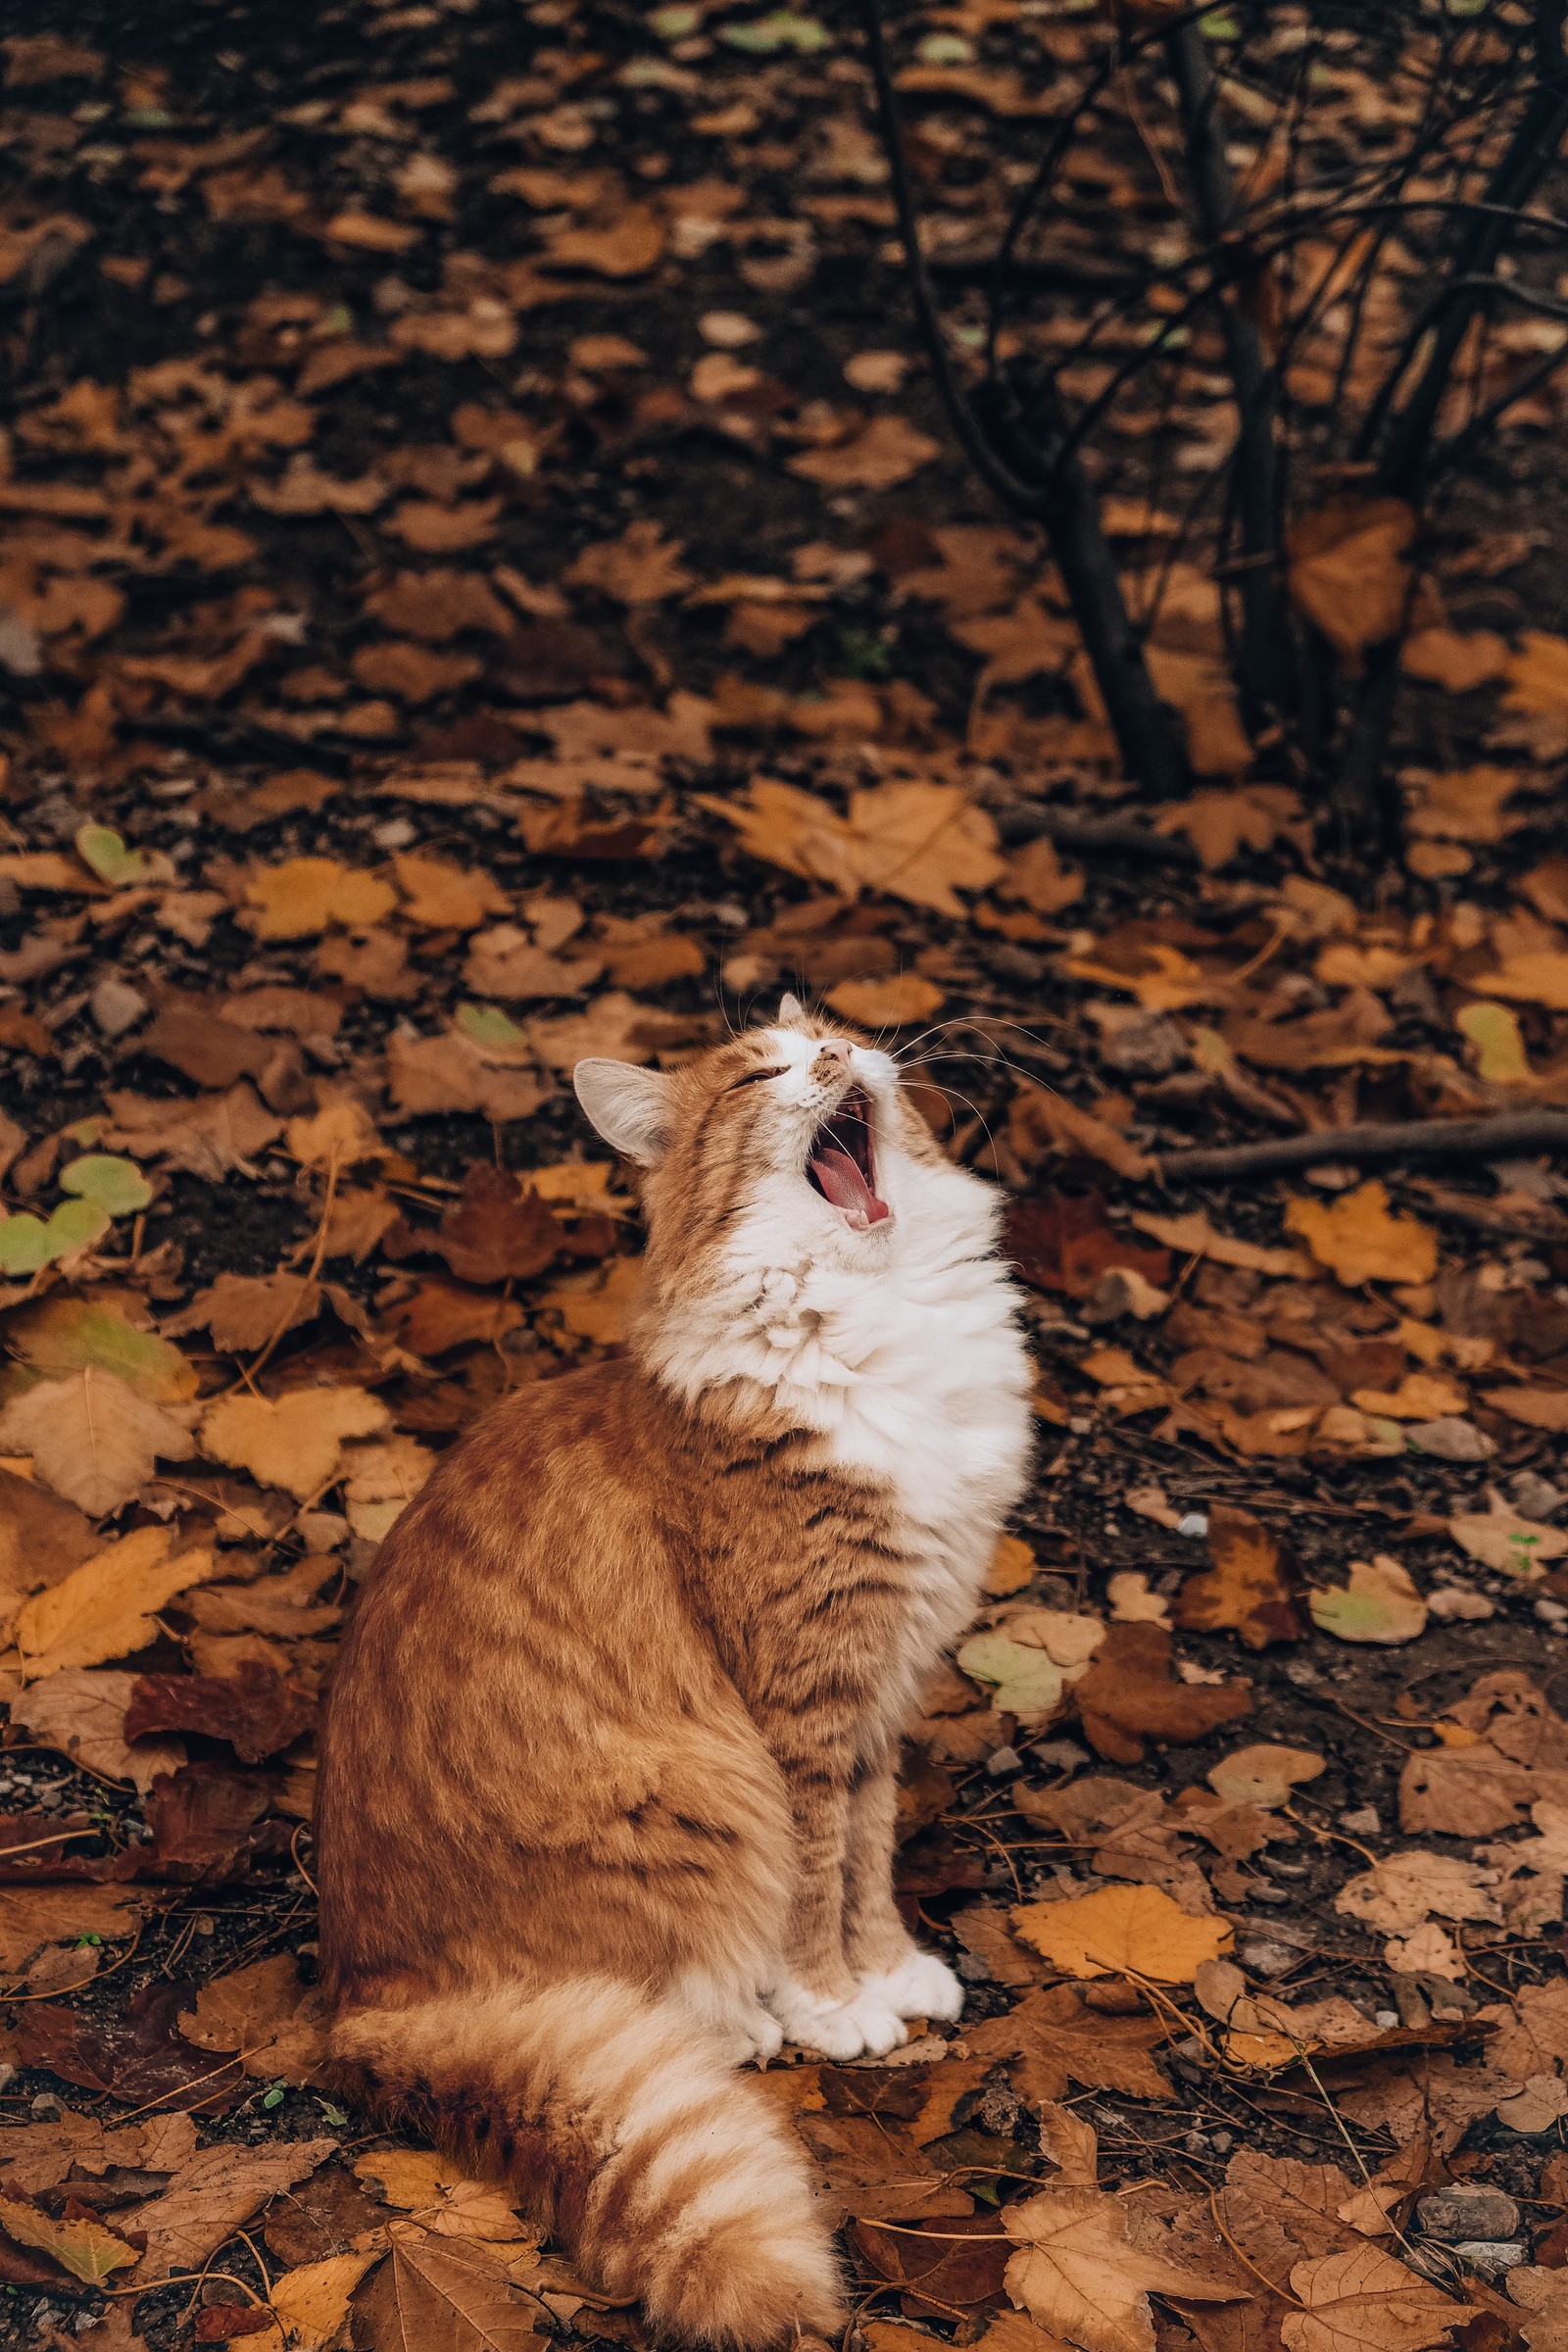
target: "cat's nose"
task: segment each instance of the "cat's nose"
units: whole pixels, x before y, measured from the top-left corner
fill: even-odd
[[[818,1050],[819,1054],[828,1054],[842,1061],[847,1065],[854,1050],[851,1041],[836,1038],[819,1041]]]

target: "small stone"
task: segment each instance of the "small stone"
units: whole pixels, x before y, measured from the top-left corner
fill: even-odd
[[[991,1777],[999,1779],[1014,1775],[1024,1768],[1023,1759],[1011,1745],[1005,1745],[994,1751],[987,1761],[986,1770]]]
[[[1319,1670],[1304,1659],[1294,1659],[1287,1662],[1284,1669],[1285,1676],[1294,1685],[1304,1688],[1315,1686],[1322,1678]]]
[[[705,342],[717,349],[731,350],[743,347],[760,338],[761,329],[754,320],[742,314],[725,311],[713,311],[703,314],[698,322],[698,329]]]
[[[1524,1516],[1541,1521],[1549,1520],[1568,1498],[1563,1492],[1534,1471],[1527,1470],[1517,1474],[1509,1483],[1509,1495],[1516,1509]]]
[[[150,1009],[149,1002],[133,986],[112,975],[99,981],[91,993],[89,1006],[94,1023],[105,1037],[112,1040],[122,1035],[147,1015]]]
[[[1340,1826],[1354,1835],[1364,1837],[1379,1835],[1381,1831],[1381,1818],[1375,1805],[1368,1804],[1346,1811],[1339,1816]]]
[[[1408,1424],[1404,1434],[1416,1450],[1431,1457],[1459,1463],[1480,1461],[1490,1458],[1496,1451],[1494,1442],[1472,1423],[1458,1416],[1446,1416],[1429,1422]]]
[[[1501,2190],[1482,2184],[1450,2183],[1419,2199],[1417,2207],[1420,2230],[1427,2235],[1457,2246],[1479,2241],[1494,2241],[1511,2239],[1520,2227],[1520,2208],[1513,2198]]]
[[[1092,1007],[1103,1030],[1098,1050],[1101,1061],[1117,1072],[1137,1077],[1161,1078],[1180,1068],[1189,1058],[1189,1049],[1179,1029],[1164,1014],[1130,1011],[1123,1018],[1111,1019],[1122,1007]]]
[[[416,838],[416,829],[408,817],[399,816],[384,821],[373,829],[371,839],[378,848],[390,852],[408,848]]]
[[[1388,2031],[1397,2028],[1399,2023],[1397,2010],[1380,2009],[1374,2013],[1373,2022],[1382,2030]]]
[[[1093,1292],[1080,1304],[1079,1311],[1082,1321],[1094,1328],[1131,1315],[1141,1321],[1163,1313],[1170,1303],[1170,1295],[1153,1285],[1134,1268],[1109,1267],[1102,1274]]]
[[[1444,1622],[1460,1621],[1479,1621],[1491,1618],[1495,1612],[1494,1603],[1483,1594],[1470,1589],[1454,1586],[1435,1588],[1427,1596],[1430,1615]]]
[[[1207,1536],[1209,1524],[1208,1513],[1201,1511],[1194,1511],[1183,1514],[1178,1520],[1175,1531],[1179,1536],[1190,1539],[1202,1539]]]
[[[975,2112],[975,2119],[985,2131],[999,2134],[1009,2134],[1018,2122],[1022,2111],[1019,2100],[1006,2084],[998,2082],[989,2086]]]
[[[349,1541],[350,1531],[347,1520],[342,1514],[328,1511],[314,1511],[301,1514],[296,1524],[298,1533],[312,1552],[329,1552],[339,1548]]]
[[[1243,1967],[1250,1973],[1267,1978],[1280,1977],[1296,1966],[1302,1956],[1297,1947],[1268,1937],[1256,1936],[1248,1938],[1241,1946],[1237,1955]]]
[[[1568,1606],[1547,1597],[1537,1598],[1534,1604],[1534,1614],[1538,1621],[1554,1630],[1560,1630],[1568,1621]]]
[[[1457,2257],[1469,2268],[1487,2277],[1498,2277],[1526,2260],[1526,2249],[1521,2241],[1505,2241],[1468,2240],[1459,2242],[1453,2249]]]
[[[29,2103],[29,2112],[36,2120],[54,2122],[61,2118],[63,2111],[61,2103],[53,2093],[44,2091],[37,2094]]]
[[[1031,1754],[1050,1769],[1070,1773],[1091,1761],[1088,1751],[1076,1741],[1063,1738],[1035,1743],[1031,1747]]]

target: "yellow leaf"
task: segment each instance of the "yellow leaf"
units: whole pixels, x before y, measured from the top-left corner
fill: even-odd
[[[490,916],[510,913],[511,900],[488,872],[466,868],[421,852],[404,852],[393,858],[398,884],[405,897],[405,917],[416,926],[467,932],[476,928]]]
[[[209,1458],[248,1471],[262,1484],[281,1488],[303,1501],[329,1485],[340,1461],[341,1446],[348,1439],[375,1435],[390,1425],[387,1407],[363,1388],[293,1390],[274,1401],[245,1393],[222,1397],[210,1407],[201,1426],[201,1444]]]
[[[829,994],[825,1002],[835,1011],[872,1031],[906,1027],[928,1019],[944,1003],[944,990],[916,974],[906,973],[882,978],[844,981]]]
[[[350,2297],[362,2278],[382,2257],[383,2247],[373,2246],[365,2251],[340,2253],[290,2271],[275,2281],[270,2300],[290,2344],[302,2352],[323,2352],[337,2337],[348,2315]]]
[[[364,869],[351,869],[331,858],[295,858],[275,866],[253,867],[247,880],[245,920],[259,939],[273,940],[297,939],[320,932],[335,924],[350,929],[368,929],[394,909],[398,896],[391,885]]]
[[[1462,1006],[1454,1019],[1456,1027],[1475,1049],[1475,1066],[1478,1076],[1488,1082],[1501,1085],[1527,1083],[1532,1077],[1518,1019],[1507,1005],[1478,1000]]]
[[[1190,1983],[1198,1966],[1229,1949],[1233,1933],[1223,1918],[1190,1916],[1162,1889],[1154,1886],[1106,1886],[1081,1897],[1013,1906],[1011,1916],[1015,1934],[1072,1978],[1091,1978],[1126,1972],[1165,1984]]]
[[[1464,1390],[1451,1381],[1431,1372],[1406,1373],[1396,1391],[1387,1392],[1364,1389],[1352,1392],[1351,1402],[1368,1415],[1397,1420],[1426,1421],[1465,1413],[1469,1403]]]
[[[370,2152],[354,2159],[353,2170],[360,2179],[377,2182],[385,2202],[408,2212],[435,2204],[443,2188],[466,2177],[459,2166],[434,2151],[395,2148]]]
[[[1506,700],[1509,709],[1545,714],[1568,709],[1568,638],[1540,631],[1526,631],[1521,636],[1519,649],[1507,665],[1508,690]]]
[[[1134,1210],[1130,1222],[1171,1250],[1284,1279],[1300,1279],[1311,1273],[1310,1261],[1302,1251],[1262,1246],[1221,1233],[1211,1225],[1204,1211],[1192,1211],[1173,1217]]]
[[[1414,1218],[1390,1215],[1386,1188],[1374,1179],[1327,1203],[1307,1198],[1291,1200],[1284,1219],[1289,1230],[1301,1236],[1319,1263],[1327,1267],[1345,1288],[1357,1288],[1370,1280],[1419,1285],[1432,1281],[1437,1269],[1437,1235]]]
[[[89,2215],[74,2220],[55,2219],[27,2200],[0,2192],[0,2223],[8,2236],[21,2245],[32,2247],[52,2258],[76,2278],[94,2287],[118,2270],[140,2261],[139,2251]]]
[[[89,1667],[136,1652],[157,1637],[156,1613],[178,1592],[209,1580],[215,1571],[211,1552],[195,1548],[170,1558],[171,1533],[164,1527],[140,1528],[92,1557],[58,1584],[26,1601],[17,1616],[14,1637],[30,1679],[70,1668]]]
[[[30,1456],[36,1474],[52,1489],[96,1518],[134,1498],[151,1475],[157,1459],[185,1460],[195,1450],[186,1425],[192,1407],[163,1407],[138,1395],[119,1377],[91,1364],[69,1379],[41,1381],[11,1400],[0,1414],[0,1453]]]
[[[1062,967],[1068,976],[1083,979],[1134,995],[1144,1009],[1157,1011],[1179,1010],[1200,1004],[1214,1003],[1225,995],[1223,984],[1208,981],[1200,968],[1178,951],[1157,943],[1150,943],[1139,950],[1155,967],[1134,975],[1080,957],[1065,958]]]
[[[1316,1752],[1271,1743],[1254,1743],[1232,1752],[1207,1771],[1208,1785],[1229,1803],[1274,1810],[1289,1802],[1295,1787],[1317,1778],[1326,1767],[1326,1758]]]
[[[985,1590],[988,1595],[998,1598],[1008,1596],[1025,1589],[1034,1577],[1037,1563],[1033,1549],[1021,1539],[1010,1535],[1000,1538],[985,1579]]]

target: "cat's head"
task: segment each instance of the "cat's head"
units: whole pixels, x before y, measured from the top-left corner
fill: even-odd
[[[918,1216],[933,1177],[956,1177],[900,1085],[899,1064],[841,1022],[820,1019],[786,996],[776,1018],[663,1073],[599,1057],[578,1062],[573,1077],[578,1100],[604,1141],[645,1170],[644,1193],[653,1250],[684,1256],[730,1244],[746,1233],[782,1250],[775,1263],[820,1258],[869,1265],[898,1243],[902,1223]]]

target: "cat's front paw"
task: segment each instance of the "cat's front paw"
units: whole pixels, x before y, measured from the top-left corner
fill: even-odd
[[[776,1986],[766,1998],[788,2040],[837,2062],[867,2054],[880,2055],[906,2040],[907,2034],[899,2015],[880,1991],[863,1983],[850,2001],[834,2002],[794,1984]]]
[[[900,2019],[916,2018],[952,2022],[960,2016],[966,1992],[961,1982],[947,1964],[934,1955],[913,1950],[890,1972],[867,1972],[860,1980],[862,1997],[891,2008]]]

